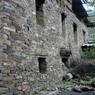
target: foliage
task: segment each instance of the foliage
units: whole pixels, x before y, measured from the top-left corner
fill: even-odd
[[[40,94],[36,91],[33,91],[32,95],[38,95]]]
[[[43,91],[48,89],[49,88],[46,84],[44,87],[43,85],[40,89],[40,91]]]
[[[72,79],[68,80],[64,80],[63,82],[65,90],[66,89],[75,85],[76,85],[76,81],[75,83],[76,80]]]
[[[95,42],[95,27],[93,28],[91,28],[89,32],[89,36],[91,40]]]
[[[95,0],[90,1],[86,0],[88,1],[86,2],[92,6],[94,6],[95,4]]]
[[[88,59],[95,59],[95,47],[91,47],[93,48],[85,49],[86,50],[82,53],[82,57]]]
[[[64,87],[65,89],[74,87],[75,86],[80,84],[81,82],[80,81],[82,80],[79,79],[78,78],[76,79],[64,80],[63,83],[64,83]],[[93,81],[95,81],[95,78],[91,77],[87,77],[83,80],[82,81],[85,83],[83,84],[89,84]]]
[[[86,85],[87,84],[93,82],[91,81],[95,81],[95,78],[91,77],[87,77],[85,80]]]

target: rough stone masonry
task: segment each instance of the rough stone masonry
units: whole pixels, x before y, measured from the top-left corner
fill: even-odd
[[[52,86],[56,87],[61,85],[62,76],[63,76],[65,72],[64,68],[70,61],[71,60],[79,60],[80,58],[80,51],[82,44],[87,40],[88,36],[87,28],[82,17],[81,17],[77,14],[75,14],[73,9],[71,8],[74,6],[73,2],[77,0],[23,0],[0,0],[0,95],[23,95],[28,94],[37,89],[40,89],[41,87],[48,86],[48,87]]]

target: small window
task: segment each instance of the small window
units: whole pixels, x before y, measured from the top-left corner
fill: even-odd
[[[86,34],[84,30],[83,32],[83,41],[85,44],[85,34]]]
[[[71,5],[71,0],[67,0],[69,4],[70,3]]]
[[[63,37],[65,38],[66,37],[65,34],[65,20],[66,16],[63,12],[61,15],[62,28]]]
[[[60,5],[64,5],[64,0],[56,0],[57,4],[58,2],[58,5],[62,6]]]
[[[74,36],[74,40],[77,44],[77,36],[78,38],[77,33],[77,24],[73,23],[73,30]]]
[[[66,16],[65,13],[62,13],[61,15],[62,23],[64,21]]]
[[[65,50],[64,48],[62,49],[61,47],[60,52],[61,60],[68,68],[68,60],[71,54],[71,51],[69,50]]]
[[[46,58],[42,57],[40,57],[38,58],[39,66],[39,72],[43,74],[46,73],[47,69],[47,65]]]
[[[44,18],[43,5],[45,1],[46,0],[36,0],[36,18],[37,24],[42,25],[43,27],[44,23]]]

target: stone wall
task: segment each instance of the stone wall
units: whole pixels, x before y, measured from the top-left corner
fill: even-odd
[[[65,6],[64,6],[63,2],[59,4],[56,0],[44,0],[41,1],[45,2],[40,5],[42,6],[36,6],[36,4],[39,0],[38,1],[32,0],[1,0],[0,3],[0,95],[22,95],[32,93],[32,91],[37,89],[41,89],[41,87],[52,87],[59,86],[63,83],[61,83],[62,77],[65,72],[63,66],[65,66],[60,55],[60,49],[64,49],[66,52],[71,51],[73,60],[80,57],[79,51],[81,46],[83,42],[82,30],[87,31],[85,25],[77,19],[75,15]],[[74,21],[78,26],[77,33],[78,31],[78,42],[77,45],[74,41],[74,35],[72,25]],[[63,22],[62,18],[63,14],[67,15]],[[67,60],[70,55],[68,55],[66,60]],[[39,20],[43,22],[38,22]],[[70,3],[66,3],[67,5]]]
[[[67,7],[65,7],[65,10],[67,15],[65,21],[65,39],[66,41],[65,42],[67,43],[67,47],[72,51],[72,56],[74,60],[80,59],[80,53],[81,47],[83,44],[84,42],[85,44],[88,38],[88,35],[87,28],[84,23],[83,21],[79,21],[79,20],[73,12]],[[76,32],[75,30],[76,34],[75,34],[74,33],[74,29],[73,24],[77,25],[76,26]],[[74,38],[74,34],[75,36]]]

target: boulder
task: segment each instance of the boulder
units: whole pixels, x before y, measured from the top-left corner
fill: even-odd
[[[70,73],[67,74],[63,76],[63,80],[72,79],[73,77],[74,76]]]
[[[72,91],[78,92],[82,92],[79,86],[76,86],[72,88]]]

